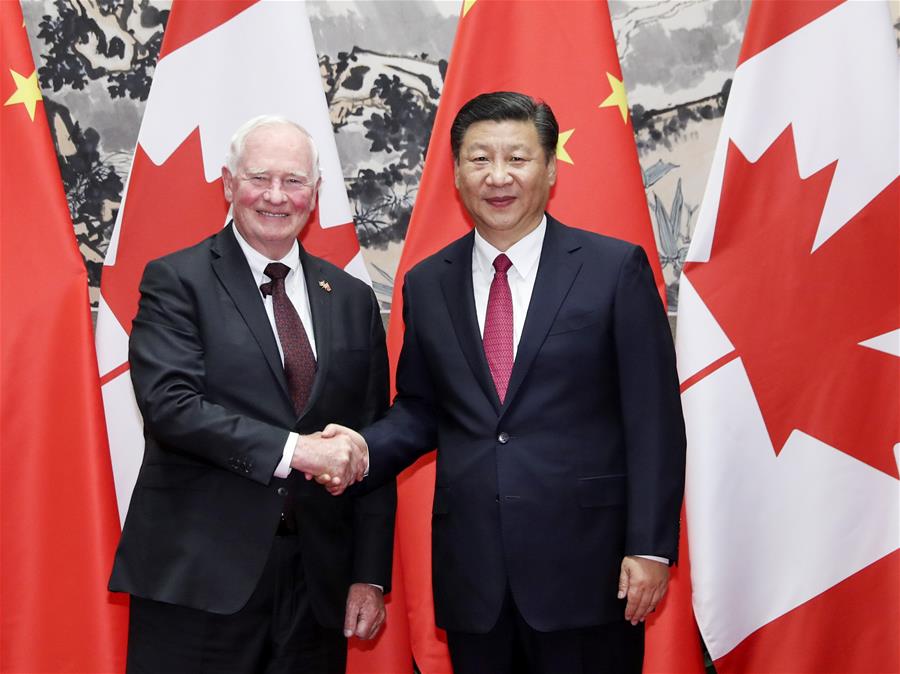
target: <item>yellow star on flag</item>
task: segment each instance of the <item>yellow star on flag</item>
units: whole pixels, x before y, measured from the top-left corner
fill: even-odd
[[[565,145],[568,141],[574,132],[574,128],[560,133],[559,133],[557,146],[556,149],[556,157],[560,160],[574,165],[574,162],[565,148]]]
[[[463,16],[464,18],[469,11],[476,2],[478,0],[464,0],[463,11]]]
[[[38,84],[37,79],[36,70],[27,78],[10,68],[10,73],[14,80],[16,85],[16,90],[4,104],[4,106],[21,103],[25,106],[31,120],[34,121],[34,115],[37,102],[43,99]]]
[[[627,123],[628,115],[628,109],[626,93],[623,81],[618,79],[608,72],[607,76],[612,92],[598,107],[602,108],[607,107],[618,107],[622,116],[623,122]]]

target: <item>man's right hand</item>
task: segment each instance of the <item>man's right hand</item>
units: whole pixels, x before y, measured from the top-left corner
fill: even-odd
[[[356,442],[349,434],[338,434],[327,437],[323,434],[318,433],[310,435],[299,436],[291,462],[291,467],[304,473],[308,479],[327,476],[326,488],[334,495],[342,493],[347,487],[363,478],[368,464],[368,452],[365,442]]]
[[[323,438],[328,439],[341,436],[345,437],[355,446],[362,449],[367,457],[365,461],[364,472],[364,476],[367,471],[369,464],[367,443],[361,434],[350,428],[334,423],[330,423],[323,430],[320,435]],[[327,491],[333,495],[338,495],[343,492],[344,487],[334,485],[330,475],[326,474],[311,475],[307,474],[307,479],[314,479],[325,487]]]

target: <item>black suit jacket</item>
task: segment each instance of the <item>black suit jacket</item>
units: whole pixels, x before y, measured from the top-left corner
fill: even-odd
[[[537,630],[546,631],[592,626],[623,619],[625,603],[616,599],[619,569],[624,554],[642,554],[676,558],[684,474],[685,440],[671,334],[646,256],[639,246],[562,225],[549,216],[535,283],[504,404],[500,404],[484,354],[476,316],[472,284],[472,232],[408,271],[404,286],[405,337],[397,373],[397,395],[387,416],[364,432],[370,451],[370,477],[373,483],[388,479],[429,449],[438,447],[432,524],[434,593],[437,625],[450,630],[484,633],[494,625],[508,586],[524,619]]]
[[[375,421],[387,406],[388,380],[384,330],[372,289],[337,267],[301,251],[317,349],[317,375],[307,408],[298,419],[293,409],[277,344],[258,288],[231,226],[198,244],[147,264],[141,284],[141,297],[130,340],[131,375],[144,423],[146,447],[110,579],[110,590],[227,615],[244,606],[262,573],[288,492],[298,521],[303,562],[315,615],[324,626],[341,627],[349,583],[371,582],[389,589],[396,494],[393,483],[362,498],[332,497],[320,486],[293,471],[287,479],[272,478],[290,431],[310,433],[333,421],[356,427]],[[330,293],[318,284],[327,280]]]

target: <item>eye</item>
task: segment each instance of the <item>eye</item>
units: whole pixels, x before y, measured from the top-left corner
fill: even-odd
[[[472,158],[471,161],[474,163],[484,163],[488,162],[487,157],[480,155]]]
[[[260,183],[264,182],[266,179],[266,177],[261,175],[254,175],[250,177],[250,180],[255,182]]]
[[[526,161],[527,160],[523,157],[519,156],[512,156],[510,160],[511,162],[516,163],[521,163]]]

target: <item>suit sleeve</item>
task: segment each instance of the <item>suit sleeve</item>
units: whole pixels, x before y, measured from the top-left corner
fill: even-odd
[[[171,264],[162,259],[147,264],[140,287],[141,297],[129,344],[129,358],[132,381],[146,431],[166,447],[267,485],[281,456],[289,431],[234,412],[208,399],[205,389],[204,345],[196,317],[195,299]]]
[[[390,590],[395,518],[397,500],[396,481],[390,480],[377,489],[354,499],[354,553],[353,582],[365,582],[383,586],[386,593]],[[370,362],[365,409],[362,423],[367,425],[382,417],[388,406],[389,396],[388,361],[383,324],[375,295],[370,290]]]
[[[614,322],[622,417],[625,433],[628,494],[627,507],[626,554],[655,555],[676,562],[680,514],[684,483],[685,459],[685,434],[675,362],[674,347],[667,318],[657,291],[649,263],[642,248],[636,246],[626,258],[620,271],[615,299]]]
[[[403,288],[403,318],[405,327],[403,344],[397,366],[396,381],[396,396],[385,417],[362,432],[370,449],[370,470],[366,482],[377,484],[392,479],[421,456],[436,447],[438,429],[434,389],[428,364],[421,349],[415,323],[413,292],[408,275]]]

